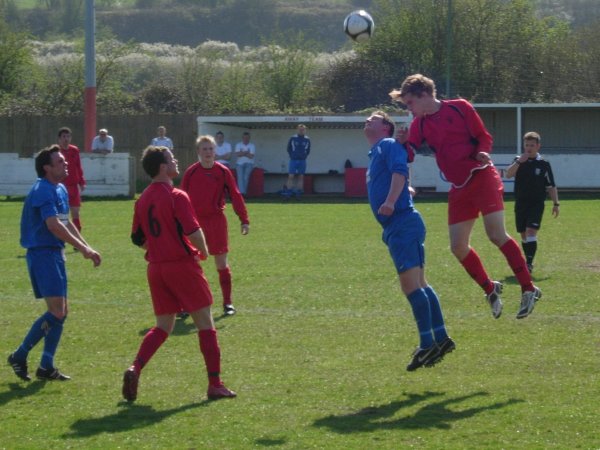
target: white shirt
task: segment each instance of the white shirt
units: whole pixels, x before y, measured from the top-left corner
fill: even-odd
[[[255,155],[255,147],[253,143],[244,144],[243,142],[238,142],[235,147],[235,153],[242,151],[249,151],[253,155]],[[250,158],[245,156],[240,156],[242,157],[237,157],[236,163],[239,165],[248,163],[253,164],[254,162],[254,158]]]
[[[220,146],[217,145],[215,149],[216,159],[217,162],[228,165],[230,161],[220,158],[222,156],[233,151],[230,143],[226,142],[222,142],[224,143]]]
[[[92,152],[97,153],[102,153],[104,154],[113,152],[114,144],[113,136],[107,135],[104,141],[101,140],[99,135],[93,138],[92,145]]]
[[[166,137],[156,137],[152,139],[151,144],[151,145],[156,146],[163,146],[168,148],[173,151],[173,143],[171,139],[165,136]]]

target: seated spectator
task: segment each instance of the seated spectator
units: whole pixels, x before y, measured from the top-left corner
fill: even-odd
[[[92,152],[102,154],[104,155],[112,153],[114,148],[114,140],[112,136],[108,135],[107,129],[103,128],[99,130],[99,134],[93,139],[92,144]]]

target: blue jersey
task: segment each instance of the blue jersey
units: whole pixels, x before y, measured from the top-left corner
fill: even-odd
[[[22,247],[29,249],[40,247],[53,247],[64,248],[64,242],[57,238],[48,228],[46,224],[46,219],[56,216],[65,224],[68,222],[68,215],[69,211],[68,196],[66,189],[63,184],[53,184],[44,178],[38,178],[25,199],[21,220],[21,235],[20,242]]]
[[[288,144],[287,151],[291,160],[305,160],[310,152],[310,147],[311,145],[310,140],[307,136],[294,135],[289,139]]]
[[[409,175],[408,166],[407,153],[404,147],[391,138],[384,138],[377,142],[370,150],[369,155],[370,160],[367,172],[367,184],[368,196],[371,208],[377,220],[384,226],[388,224],[394,218],[413,210],[413,205],[408,186],[408,179]],[[393,173],[398,173],[405,176],[407,180],[401,193],[396,202],[394,212],[392,216],[383,216],[378,214],[379,208],[385,201],[389,192]]]

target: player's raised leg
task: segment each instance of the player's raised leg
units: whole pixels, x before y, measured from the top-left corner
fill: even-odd
[[[527,267],[526,261],[517,242],[507,234],[504,223],[504,210],[487,214],[483,217],[485,229],[489,238],[502,252],[519,283],[522,290],[521,303],[517,318],[522,318],[526,317],[533,311],[535,304],[542,294],[540,289],[533,285],[530,273]]]
[[[146,334],[143,339],[133,364],[125,371],[124,375],[122,393],[126,401],[135,401],[137,397],[138,384],[142,369],[145,367],[152,357],[167,339],[173,329],[175,321],[175,314],[156,315],[156,326],[150,329]]]
[[[502,312],[503,304],[500,295],[502,292],[502,284],[491,279],[486,271],[480,258],[476,251],[469,245],[470,237],[475,221],[475,219],[465,221],[449,225],[449,231],[451,251],[467,272],[473,279],[484,291],[486,299],[491,309],[494,318],[499,318]]]

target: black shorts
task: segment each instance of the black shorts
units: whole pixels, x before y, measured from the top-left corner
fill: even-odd
[[[518,233],[522,233],[526,231],[526,228],[530,228],[538,230],[541,228],[541,223],[544,211],[545,203],[542,201],[530,202],[517,200],[515,204],[515,213],[516,229]]]

